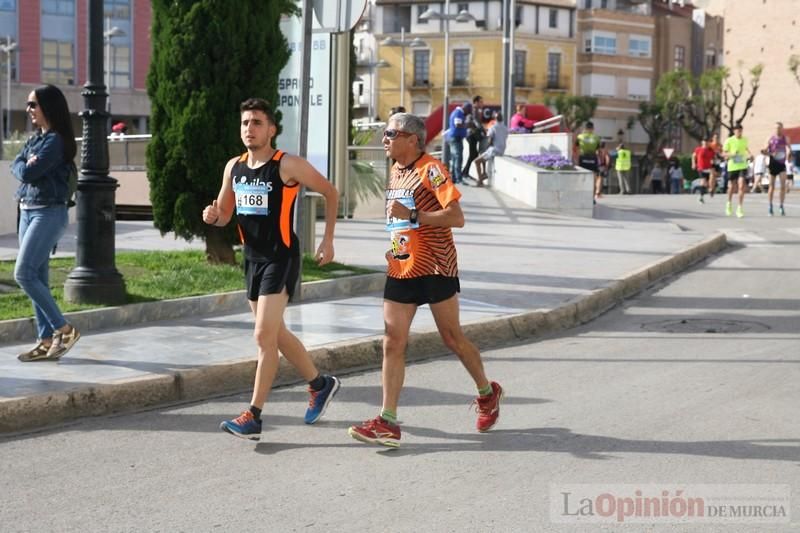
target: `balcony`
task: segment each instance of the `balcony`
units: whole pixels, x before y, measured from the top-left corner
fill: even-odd
[[[549,92],[566,92],[570,90],[570,85],[571,79],[567,76],[562,76],[557,78],[549,77],[547,78],[544,89]]]
[[[467,87],[470,85],[469,81],[470,80],[457,78],[452,80],[450,86],[453,87]]]
[[[527,90],[532,90],[535,86],[535,75],[526,75],[515,75],[514,78],[514,84],[513,84],[516,89]]]
[[[433,84],[427,79],[414,79],[411,85],[410,89],[415,90],[428,90],[432,88]]]

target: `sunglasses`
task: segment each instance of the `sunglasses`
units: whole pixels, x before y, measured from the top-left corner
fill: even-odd
[[[36,109],[38,106],[37,102],[33,101],[27,101],[26,104],[26,109]]]
[[[399,137],[406,136],[410,136],[415,134],[394,129],[386,129],[383,133],[384,137],[390,140],[393,140]]]

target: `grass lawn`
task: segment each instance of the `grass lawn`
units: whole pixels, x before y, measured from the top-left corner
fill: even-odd
[[[121,252],[116,255],[116,266],[124,278],[127,295],[127,304],[209,294],[244,289],[244,282],[241,251],[237,251],[237,266],[211,265],[206,262],[204,251],[198,250],[174,252]],[[0,261],[0,320],[33,317],[31,302],[14,280],[14,261]],[[50,288],[62,312],[74,311],[102,307],[102,305],[80,305],[63,302],[63,283],[74,265],[74,258],[50,259]],[[365,269],[334,263],[319,268],[312,257],[307,255],[303,261],[302,281],[312,281],[373,272]]]

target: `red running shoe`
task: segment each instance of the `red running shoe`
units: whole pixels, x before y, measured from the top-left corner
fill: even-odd
[[[355,439],[362,442],[382,445],[396,448],[400,446],[401,431],[398,425],[389,423],[379,416],[374,419],[368,420],[357,426],[351,426],[348,430],[348,434]]]
[[[500,405],[503,395],[503,388],[496,382],[490,382],[493,394],[483,397],[479,396],[474,402],[478,413],[478,417],[476,427],[479,432],[486,432],[492,429],[498,421],[500,412]]]

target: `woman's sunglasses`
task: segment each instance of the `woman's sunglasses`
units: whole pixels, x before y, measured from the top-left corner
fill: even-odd
[[[26,104],[26,109],[36,109],[38,106],[37,102],[33,101],[28,101]]]
[[[383,131],[383,136],[388,139],[393,140],[401,136],[410,136],[415,134],[394,129],[387,129]]]

